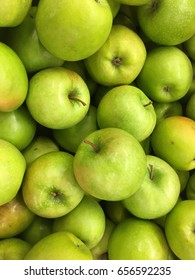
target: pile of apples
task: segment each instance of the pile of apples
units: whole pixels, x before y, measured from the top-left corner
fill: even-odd
[[[195,52],[195,0],[189,0],[39,0],[7,0],[0,3],[0,259],[35,260],[120,260],[182,260],[195,259]]]

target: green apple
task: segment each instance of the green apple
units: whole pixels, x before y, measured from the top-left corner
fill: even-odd
[[[106,215],[114,224],[117,224],[129,217],[131,215],[130,213],[125,207],[122,202],[123,201],[103,201],[103,208]]]
[[[172,46],[158,46],[148,51],[147,57],[144,65],[141,71],[136,80],[138,87],[152,100],[158,102],[171,102],[176,101],[182,98],[188,91],[192,82],[193,72],[191,61],[188,57],[183,51],[176,47]]]
[[[146,219],[154,219],[165,215],[171,211],[177,202],[178,198],[180,194],[180,181],[178,176],[175,170],[165,161],[155,156],[151,155],[147,155],[147,165],[148,169],[144,179],[138,191],[123,201],[123,205],[135,216],[139,218]]]
[[[182,116],[183,114],[183,108],[179,100],[171,102],[163,102],[165,103],[159,102],[153,102],[153,106],[156,114],[156,124],[157,124],[161,121],[170,116]]]
[[[54,56],[44,48],[39,39],[36,32],[35,23],[35,19],[37,8],[34,6],[30,8],[28,13],[21,24],[13,28],[8,28],[5,41],[18,55],[22,61],[28,73],[33,73],[48,67],[57,66],[61,66],[64,61]]]
[[[88,196],[84,196],[82,200],[72,211],[65,215],[61,217],[54,219],[53,224],[53,232],[66,231],[71,232],[86,244],[88,248],[92,248],[96,246],[99,242],[103,236],[105,229],[105,224],[106,224],[104,211],[98,202],[93,198]]]
[[[195,169],[195,122],[191,119],[184,116],[172,116],[165,119],[158,124],[155,128],[151,136],[151,144],[154,151],[155,155],[167,161],[170,165],[179,170],[189,171],[190,170]]]
[[[145,93],[138,88],[134,86],[128,85],[123,85],[115,87],[106,93],[101,100],[98,106],[97,111],[97,120],[99,128],[114,127],[119,128],[124,130],[133,135],[138,141],[142,141],[149,137],[153,130],[156,124],[156,114],[152,103]]]
[[[93,132],[82,141],[79,146],[74,157],[73,164],[74,174],[79,185],[86,193],[99,199],[115,201],[125,199],[138,190],[145,175],[147,166],[146,165],[146,158],[145,153],[140,143],[130,133],[118,128],[103,128],[105,129],[100,129]]]
[[[105,229],[104,233],[101,239],[97,245],[91,249],[91,253],[92,253],[94,259],[98,260],[104,258],[108,251],[108,242],[112,232],[115,226],[115,225],[110,219],[106,218],[106,222]]]
[[[0,124],[1,122],[0,131],[0,138],[5,140],[11,143],[17,148],[21,151],[22,150],[24,149],[30,144],[34,137],[36,132],[36,123],[28,111],[25,105],[21,105],[18,109],[8,112],[0,112]]]
[[[32,222],[35,216],[27,207],[23,199],[20,190],[19,193],[9,202],[5,204],[0,206],[0,239],[14,237],[23,232]]]
[[[23,260],[28,251],[31,249],[31,245],[27,242],[19,238],[14,237],[12,238],[8,238],[0,240],[0,260]]]
[[[7,44],[0,42],[0,111],[7,112],[14,110],[20,107],[23,103],[25,101],[28,89],[28,79],[27,75],[26,70],[21,60],[18,56]]]
[[[26,161],[27,167],[37,158],[40,156],[49,152],[55,151],[59,151],[59,148],[55,141],[51,138],[47,136],[45,136],[37,135],[31,142],[23,151],[22,149],[22,153]]]
[[[139,24],[141,28],[148,37],[153,41],[161,45],[177,45],[182,43],[190,38],[195,32],[195,2],[192,0],[178,0],[174,1],[164,0],[150,0],[146,2],[146,4],[138,7],[138,18]]]
[[[54,139],[58,145],[67,151],[71,153],[75,153],[79,145],[85,137],[94,131],[98,129],[97,120],[96,118],[97,114],[97,108],[92,105],[91,104],[87,113],[83,119],[78,123],[70,128],[57,130],[57,129],[52,130]]]
[[[173,252],[179,259],[184,260],[195,260],[195,227],[194,223],[195,219],[195,200],[184,200],[178,203],[177,203],[173,210],[167,215],[165,222],[165,234],[169,245]]]
[[[1,8],[0,11],[0,26],[3,27],[13,27],[18,25],[21,24],[29,10],[31,6],[32,2],[32,0],[22,0],[24,1],[18,0],[7,0],[5,1],[1,0],[0,3]]]
[[[116,225],[109,239],[108,246],[108,259],[111,260],[167,260],[169,255],[169,247],[166,240],[164,233],[160,227],[152,221],[140,219],[135,217],[132,217],[127,219]]]
[[[146,50],[145,46],[143,42],[136,32],[123,25],[113,25],[110,33],[106,41],[102,47],[95,53],[84,60],[87,70],[92,78],[99,84],[106,86],[114,86],[126,84],[133,82],[140,72],[144,64],[146,57]]]
[[[57,232],[50,234],[42,239],[33,246],[29,251],[24,258],[26,260],[92,260],[93,258],[89,248],[77,237],[73,234],[69,232]]]
[[[187,102],[185,110],[186,110],[185,115],[195,121],[195,92],[193,93],[192,93]]]
[[[24,200],[28,208],[34,213],[39,216],[46,218],[54,218],[62,216],[66,214],[75,208],[79,203],[82,199],[84,195],[83,191],[78,184],[74,176],[73,169],[73,157],[71,154],[61,151],[54,151],[41,155],[31,163],[27,169],[24,178],[22,185],[22,192]]]
[[[195,200],[195,173],[191,173],[193,174],[190,174],[190,176],[186,186],[185,193],[186,191],[186,196],[188,200]]]
[[[195,34],[193,34],[192,37],[191,37],[183,43],[184,48],[187,54],[190,59],[195,60]]]
[[[36,244],[37,242],[48,235],[52,233],[52,225],[53,221],[54,220],[45,218],[35,215],[35,216],[32,222],[19,236],[21,239],[27,242],[32,245]]]
[[[26,163],[25,159],[22,154],[14,145],[7,141],[2,139],[0,139],[0,206],[12,200],[16,195],[21,186],[26,169]]]
[[[70,127],[76,124],[82,120],[85,116],[88,111],[90,103],[90,94],[88,88],[86,84],[79,74],[73,71],[67,69],[63,67],[49,67],[51,68],[44,69],[34,74],[29,83],[29,89],[28,94],[26,99],[26,103],[30,113],[35,120],[42,125],[48,128],[53,129],[62,129]]]
[[[121,4],[117,1],[115,0],[107,0],[108,3],[111,9],[111,10],[113,17],[114,19],[115,17],[118,13],[120,9]]]
[[[111,30],[113,18],[110,6],[106,0],[90,1],[92,0],[82,0],[82,13],[81,11],[80,0],[74,0],[70,1],[62,0],[55,2],[52,0],[40,0],[38,6],[36,17],[36,27],[39,39],[46,49],[54,55],[64,60],[73,61],[81,60],[95,53],[105,42]]]

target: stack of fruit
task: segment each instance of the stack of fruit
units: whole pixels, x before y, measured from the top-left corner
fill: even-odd
[[[0,220],[0,259],[37,260],[61,259],[112,260],[152,260],[195,259],[195,79],[195,0],[60,0],[47,0],[31,1],[8,0],[0,2]]]

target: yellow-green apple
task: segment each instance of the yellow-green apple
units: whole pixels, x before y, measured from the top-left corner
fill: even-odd
[[[2,205],[10,201],[15,197],[19,190],[21,186],[26,169],[26,162],[24,157],[20,151],[14,145],[7,141],[2,139],[0,139],[0,205]]]
[[[32,0],[22,0],[24,1],[18,0],[5,0],[7,1],[0,0],[0,7],[1,5],[0,14],[0,26],[3,27],[13,27],[18,25],[21,24],[29,10],[31,6],[32,2]]]
[[[144,92],[137,87],[129,85],[120,85],[122,86],[117,86],[110,90],[104,95],[99,104],[97,110],[97,120],[99,128],[114,127],[119,128],[124,130],[133,135],[138,141],[142,141],[149,137],[153,130],[156,124],[156,114],[154,108],[150,99],[146,96]]]
[[[190,59],[195,60],[195,34],[193,34],[192,37],[191,37],[183,43],[184,49],[186,53]]]
[[[28,251],[31,249],[31,245],[27,242],[17,237],[11,237],[13,238],[8,238],[0,240],[0,260],[23,260]]]
[[[46,49],[54,55],[64,60],[74,61],[81,60],[95,53],[105,42],[111,30],[113,18],[110,6],[106,0],[98,0],[93,1],[89,0],[82,0],[82,10],[81,12],[80,0],[74,0],[70,1],[62,0],[55,2],[51,0],[40,0],[38,6],[35,22],[36,22],[36,29],[40,40]]]
[[[28,146],[23,150],[22,149],[22,153],[26,161],[27,167],[37,158],[40,156],[49,152],[55,151],[59,151],[59,148],[55,141],[51,138],[47,136],[36,135],[34,138]]]
[[[28,89],[28,79],[26,70],[21,60],[14,50],[10,48],[6,43],[0,42],[0,111],[7,112],[14,110],[18,108],[22,105],[26,98]]]
[[[38,7],[32,6],[21,24],[15,27],[8,29],[6,35],[5,41],[18,55],[22,61],[28,73],[33,73],[48,67],[57,66],[61,66],[64,61],[58,58],[53,55],[48,51],[44,47],[41,43],[37,35],[35,24],[35,19],[37,8]]]
[[[185,192],[187,199],[191,200],[195,200],[195,172],[191,174],[190,175],[190,176],[186,186]]]
[[[182,98],[188,91],[192,82],[193,72],[191,61],[188,57],[183,51],[178,48],[174,46],[157,46],[148,51],[146,60],[142,69],[136,80],[138,87],[152,100],[158,102],[171,102],[176,101]]]
[[[131,215],[129,211],[125,207],[122,202],[123,201],[103,201],[103,208],[106,215],[114,224],[117,224],[129,217]]]
[[[161,121],[170,116],[182,116],[183,114],[183,108],[179,100],[171,102],[153,102],[153,106],[156,114],[156,124],[157,124]]]
[[[79,145],[85,137],[94,131],[98,129],[97,120],[96,115],[97,117],[97,110],[95,106],[92,105],[91,104],[87,113],[83,119],[80,122],[73,126],[66,129],[62,129],[58,130],[59,129],[53,129],[52,131],[54,140],[55,140],[58,145],[67,151],[73,153],[75,153]]]
[[[175,170],[165,161],[155,156],[151,155],[147,155],[147,172],[141,186],[138,191],[123,201],[123,205],[135,216],[139,218],[146,219],[154,219],[165,215],[171,211],[177,202],[178,198],[180,194],[180,181],[178,176]]]
[[[159,123],[155,128],[151,136],[151,144],[155,155],[165,160],[172,166],[177,169],[186,171],[190,170],[195,169],[195,122],[191,119],[184,116],[170,116]]]
[[[27,242],[32,245],[36,244],[37,242],[51,233],[52,233],[52,226],[53,220],[51,219],[44,218],[37,215],[36,214],[32,222],[19,236],[21,239]]]
[[[148,0],[145,5],[138,6],[138,21],[141,28],[148,37],[153,41],[161,45],[177,45],[182,43],[190,38],[195,32],[195,2],[192,0],[177,0],[173,1],[165,0]]]
[[[74,176],[73,169],[73,156],[67,152],[59,151],[53,151],[40,156],[31,163],[27,169],[23,180],[22,187],[22,192],[24,200],[28,208],[34,213],[39,216],[47,218],[54,218],[62,216],[66,214],[75,208],[79,203],[82,199],[84,195],[83,191],[78,184]]]
[[[185,115],[195,121],[195,92],[193,93],[192,93],[187,102],[185,110]]]
[[[24,149],[30,144],[34,137],[36,132],[36,123],[28,111],[25,105],[23,103],[18,109],[8,112],[0,112],[0,138],[5,140],[11,143],[17,148],[21,151]]]
[[[90,94],[88,88],[86,84],[79,74],[73,71],[67,69],[63,67],[49,67],[38,72],[34,74],[30,80],[29,85],[29,89],[28,94],[26,99],[26,103],[30,113],[35,120],[42,125],[48,128],[55,129],[62,129],[70,127],[81,121],[85,116],[88,111],[90,103]]]
[[[121,4],[117,1],[115,0],[107,0],[108,3],[111,9],[111,10],[113,17],[114,19],[115,17],[118,13],[120,9]]]
[[[69,232],[58,232],[52,233],[42,239],[33,246],[32,247],[26,255],[25,254],[24,260],[92,260],[93,258],[89,248],[77,237],[73,234]]]
[[[176,256],[181,260],[195,260],[195,223],[194,225],[195,217],[195,200],[184,200],[179,202],[178,202],[171,212],[167,216],[165,222],[165,233],[167,241],[171,249]]]
[[[104,211],[100,205],[96,200],[89,196],[84,196],[82,200],[72,211],[65,215],[61,217],[54,219],[53,224],[53,232],[66,231],[71,232],[86,244],[88,248],[92,248],[97,245],[103,236],[105,229],[105,225],[106,223]]]
[[[73,166],[74,174],[79,185],[86,193],[102,200],[111,200],[115,201],[125,199],[138,190],[145,175],[147,166],[146,163],[146,155],[141,145],[136,138],[124,130],[117,128],[103,128],[105,129],[100,129],[93,132],[84,139],[79,145],[74,157]]]
[[[23,200],[20,190],[19,193],[9,202],[5,204],[0,206],[0,239],[14,237],[23,232],[32,222],[35,216],[27,207]]]
[[[108,259],[111,260],[167,260],[169,255],[169,247],[166,240],[163,230],[156,224],[153,221],[140,219],[135,217],[132,217],[127,219],[116,225],[110,236],[108,243]]]
[[[127,27],[123,25],[114,24],[110,33],[106,41],[100,49],[95,53],[84,60],[87,70],[91,77],[99,84],[106,86],[114,86],[126,84],[133,82],[140,72],[144,64],[146,57],[146,49],[144,44],[142,40],[137,33]]]

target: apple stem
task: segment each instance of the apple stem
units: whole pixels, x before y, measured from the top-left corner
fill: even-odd
[[[144,104],[144,107],[146,107],[154,103],[150,100],[148,103]]]
[[[154,166],[151,164],[149,164],[149,174],[150,174],[149,178],[152,180],[153,180],[154,174]]]
[[[99,151],[98,147],[93,143],[90,141],[86,139],[84,139],[83,142],[90,145],[92,147],[96,153]]]
[[[86,106],[86,103],[80,99],[76,97],[69,95],[69,99],[72,100],[80,102],[83,106]]]

